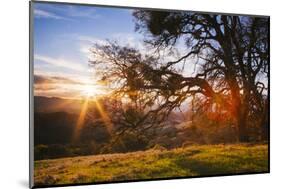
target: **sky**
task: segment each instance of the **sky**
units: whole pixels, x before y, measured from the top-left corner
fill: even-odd
[[[104,86],[98,84],[93,68],[90,69],[89,64],[90,49],[94,43],[105,44],[107,39],[115,41],[124,46],[130,46],[139,49],[143,54],[149,49],[145,49],[143,44],[144,36],[135,30],[135,23],[132,14],[134,9],[108,7],[104,7],[67,4],[34,2],[33,12],[34,56],[34,92],[36,96],[42,96],[81,99],[91,95],[92,96],[102,95],[106,94],[108,89]],[[187,76],[192,76],[199,68],[201,64],[194,64],[198,59],[192,59],[187,60],[189,66],[184,66],[183,75]],[[177,47],[180,53],[179,56],[187,50],[184,41],[180,41]],[[165,54],[165,61],[174,60],[175,57],[170,57]],[[182,69],[181,64],[178,69]]]
[[[103,43],[106,39],[117,40],[124,45],[136,46],[140,44],[142,40],[142,35],[134,31],[135,27],[132,14],[132,9],[128,9],[104,7],[44,3],[35,2],[33,10],[34,27],[34,90],[36,96],[58,97],[67,98],[81,98],[91,93],[95,96],[106,92],[101,86],[95,85],[96,82],[93,71],[89,69],[89,50],[94,43]]]

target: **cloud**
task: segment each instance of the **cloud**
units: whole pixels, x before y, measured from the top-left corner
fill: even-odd
[[[91,7],[89,8],[85,7],[81,8],[82,7],[77,7],[70,5],[61,7],[57,6],[50,6],[38,7],[34,9],[34,14],[36,18],[47,18],[61,20],[68,20],[73,21],[77,20],[74,18],[81,18],[92,19],[96,19],[101,17],[101,15],[97,14],[95,10]]]
[[[116,41],[119,45],[123,46],[127,46],[135,48],[139,50],[144,50],[144,46],[141,40],[137,38],[137,37],[130,33],[115,33],[109,36],[110,38],[105,39],[101,38],[98,38],[90,36],[77,36],[77,38],[80,43],[80,52],[87,54],[90,52],[90,48],[94,48],[93,47],[94,44],[103,45],[101,46],[109,44],[108,41]]]
[[[107,89],[102,86],[98,86],[94,81],[87,80],[89,81],[84,81],[83,79],[79,78],[72,78],[56,76],[42,75],[36,74],[35,72],[34,79],[34,94],[37,96],[62,97],[60,98],[73,98],[78,99],[83,98],[87,95],[89,95],[89,91],[94,95],[100,95],[105,94],[106,90]]]
[[[91,7],[87,8],[85,7],[81,10],[82,9],[72,6],[68,6],[68,9],[64,9],[66,10],[66,14],[71,17],[86,18],[95,19],[100,18],[100,15],[96,13],[96,10],[95,9]]]
[[[88,36],[77,36],[77,40],[79,41],[80,49],[79,49],[81,53],[82,53],[87,56],[88,60],[90,57],[90,49],[94,47],[93,46],[94,44],[105,45],[109,43],[106,40],[94,37]]]
[[[39,75],[35,74],[34,77],[34,83],[35,95],[46,96],[53,96],[66,97],[70,97],[77,96],[81,90],[82,86],[84,86],[88,84],[76,79],[72,79],[64,77],[56,76]],[[68,95],[66,96],[65,92],[66,93],[67,91]]]
[[[72,84],[83,85],[84,83],[79,81],[70,79],[65,77],[53,76],[36,75],[34,75],[34,83],[35,85],[48,84]]]
[[[84,72],[88,69],[84,66],[78,63],[63,59],[64,58],[54,58],[46,56],[35,54],[34,59],[54,66],[64,68],[75,71]]]
[[[106,41],[106,40],[94,37],[88,36],[78,36],[78,40],[84,43],[91,44],[98,43],[96,44],[105,45],[109,43]]]
[[[49,81],[48,79],[42,76],[38,75],[34,75],[34,84],[43,84]]]
[[[35,9],[34,12],[35,17],[38,18],[47,18],[61,20],[70,20],[70,19],[60,16],[51,12],[40,9]]]
[[[36,64],[34,66],[34,75],[49,77],[57,77],[68,78],[73,79],[74,77],[77,82],[77,80],[82,82],[85,83],[89,82],[89,73],[90,75],[93,73],[89,72],[85,73],[87,74],[82,74],[79,72],[66,72],[61,69],[57,70],[46,70],[43,66]]]

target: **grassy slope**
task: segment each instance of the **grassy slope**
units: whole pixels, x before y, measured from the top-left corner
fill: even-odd
[[[155,150],[122,154],[88,156],[84,156],[51,160],[43,160],[35,162],[35,181],[36,185],[53,184],[62,184],[81,183],[94,182],[113,181],[156,178],[179,177],[224,174],[254,172],[263,172],[268,171],[268,160],[267,145],[239,145],[202,145],[163,151]]]

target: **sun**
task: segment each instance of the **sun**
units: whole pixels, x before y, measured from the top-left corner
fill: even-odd
[[[98,95],[99,91],[97,86],[93,84],[85,84],[87,85],[83,85],[81,91],[82,91],[82,95],[86,97],[93,97],[97,95]]]

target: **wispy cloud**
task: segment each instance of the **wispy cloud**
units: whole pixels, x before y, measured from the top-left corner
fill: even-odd
[[[79,42],[80,48],[79,50],[89,58],[90,53],[90,49],[93,48],[94,43],[95,44],[104,45],[108,44],[108,42],[106,40],[93,37],[89,36],[78,36],[77,39]]]
[[[79,41],[92,44],[97,43],[103,45],[107,44],[107,41],[103,39],[98,38],[89,36],[78,36],[77,38]]]
[[[119,44],[123,46],[128,46],[133,47],[140,50],[144,48],[144,45],[141,39],[137,36],[131,33],[113,33],[111,36],[113,40],[118,41]]]
[[[58,15],[54,13],[40,9],[35,9],[34,12],[35,18],[47,18],[61,20],[72,20]]]
[[[86,18],[95,19],[100,18],[100,15],[96,13],[96,10],[95,9],[91,7],[87,8],[84,8],[82,12],[81,9],[77,9],[76,7],[72,6],[68,6],[68,9],[66,11],[67,15],[73,17]]]
[[[86,84],[80,81],[74,80],[69,78],[57,76],[53,76],[39,75],[34,75],[34,84],[39,84],[37,85],[46,84],[55,84],[53,83],[57,84],[61,83],[66,84],[75,84],[79,85]]]
[[[51,96],[66,98],[73,98],[78,99],[83,98],[87,95],[89,95],[89,87],[91,87],[93,91],[91,91],[93,95],[97,95],[105,93],[107,91],[101,86],[97,86],[94,82],[89,80],[85,81],[80,78],[75,78],[75,80],[72,78],[56,76],[51,76],[43,74],[41,75],[35,73],[34,78],[34,92],[36,96],[46,96],[53,97]]]
[[[36,18],[46,18],[60,20],[64,20],[75,21],[75,20],[80,18],[91,19],[96,19],[101,17],[101,15],[97,14],[94,8],[85,8],[82,10],[73,6],[69,5],[70,6],[60,7],[47,7],[47,10],[45,7],[44,9],[40,7],[34,9],[34,14]]]
[[[79,63],[78,63],[63,59],[64,58],[54,58],[46,56],[35,54],[34,59],[57,67],[64,68],[75,71],[84,72],[87,70],[87,67],[82,65]]]
[[[75,80],[65,77],[55,76],[41,75],[35,74],[34,77],[34,84],[35,94],[38,95],[56,96],[65,97],[65,92],[68,91],[72,91],[68,94],[70,94],[75,92],[75,95],[77,95],[80,88],[86,84],[86,83],[83,82],[79,80]]]

